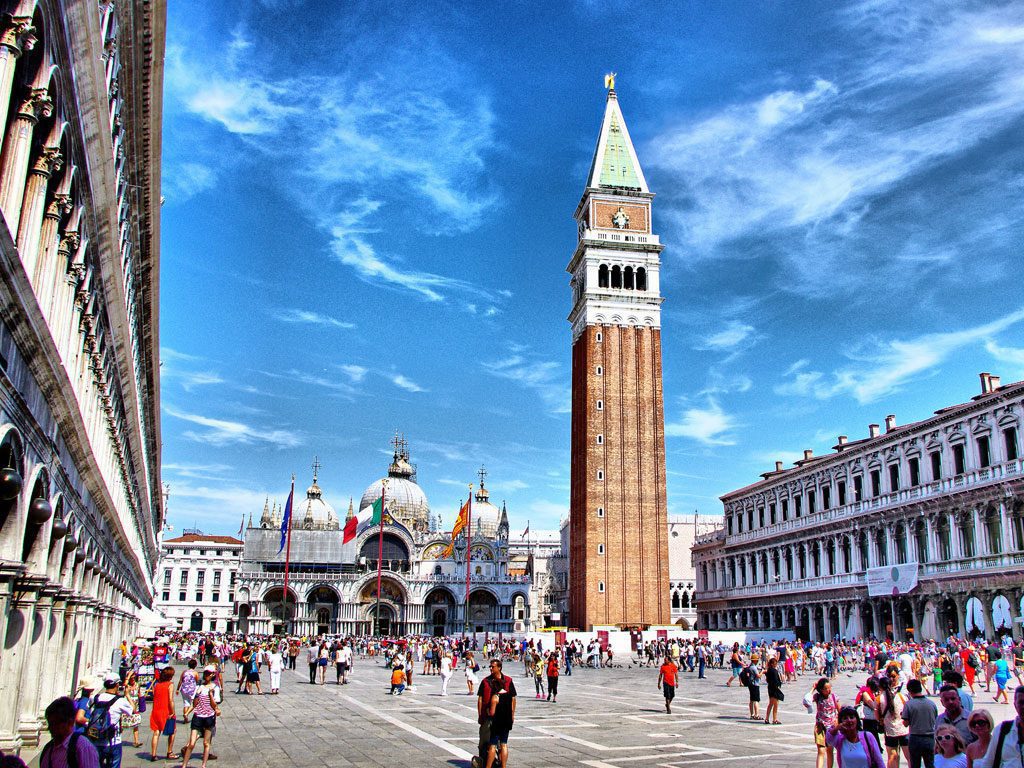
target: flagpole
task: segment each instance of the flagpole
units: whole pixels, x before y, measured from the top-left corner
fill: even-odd
[[[463,640],[465,640],[470,624],[469,608],[470,604],[470,583],[472,523],[472,498],[473,484],[469,484],[469,499],[467,502],[468,509],[467,524],[466,574],[465,608]]]
[[[382,566],[384,518],[385,492],[387,481],[383,479],[381,491],[381,514],[378,541],[378,562],[377,589],[375,613],[374,624],[374,635],[379,636],[380,623],[379,618],[382,578]]]
[[[285,633],[289,635],[289,622],[287,612],[287,600],[290,562],[290,538],[292,526],[292,519],[294,515],[294,487],[295,475],[293,474],[291,478],[291,487],[289,499],[292,509],[288,510],[288,519],[286,539],[286,555],[284,577],[284,582],[282,614],[285,628]]]

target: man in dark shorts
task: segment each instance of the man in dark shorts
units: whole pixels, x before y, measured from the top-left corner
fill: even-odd
[[[671,703],[674,698],[678,669],[675,663],[667,656],[664,662],[659,669],[658,688],[662,690],[664,695],[666,712],[671,714]]]
[[[494,658],[490,663],[490,675],[480,682],[477,702],[479,729],[478,755],[472,758],[472,768],[493,768],[496,764],[504,767],[508,761],[507,740],[514,721],[516,706],[516,689],[511,678],[502,674],[502,661]]]

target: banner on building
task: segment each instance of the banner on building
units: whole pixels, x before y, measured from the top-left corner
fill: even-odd
[[[866,583],[869,597],[892,597],[909,593],[918,585],[919,563],[907,563],[898,565],[871,568],[866,571]]]

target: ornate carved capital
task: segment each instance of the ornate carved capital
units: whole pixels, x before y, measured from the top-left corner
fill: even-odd
[[[32,172],[47,177],[60,170],[63,165],[63,156],[58,147],[45,147],[33,165]]]
[[[80,240],[80,236],[78,232],[66,232],[60,240],[58,247],[58,253],[63,255],[67,259],[73,251],[79,246]],[[72,269],[68,270],[69,275],[72,274]]]
[[[53,109],[53,103],[50,97],[47,89],[32,89],[27,95],[20,105],[18,112],[18,116],[36,123],[41,118],[49,117],[52,113]]]
[[[14,17],[10,15],[6,15],[2,22],[4,30],[0,34],[0,45],[8,48],[18,57],[25,51],[33,49],[37,40],[31,17]]]
[[[56,193],[47,208],[46,216],[58,219],[67,214],[72,210],[72,199],[69,193]]]

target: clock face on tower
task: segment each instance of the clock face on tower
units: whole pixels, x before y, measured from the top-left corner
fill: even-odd
[[[612,222],[617,229],[625,229],[629,224],[629,216],[625,213],[624,208],[620,206],[612,218]]]

